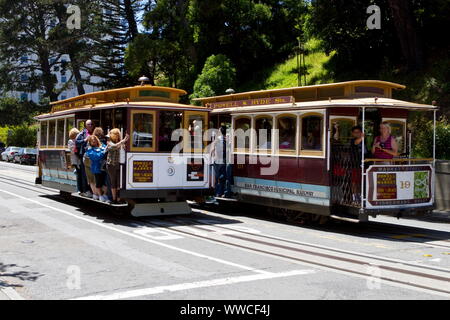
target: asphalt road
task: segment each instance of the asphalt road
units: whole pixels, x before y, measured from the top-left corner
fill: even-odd
[[[112,215],[106,208],[76,199],[66,201],[54,190],[34,185],[35,167],[16,165],[0,162],[0,299],[274,299],[347,299],[351,300],[368,299],[450,299],[450,224],[448,219],[432,217],[420,220],[379,217],[364,225],[342,222],[323,225],[302,226],[272,219],[259,212],[259,208],[247,209],[237,205],[229,212],[195,209],[192,215],[155,218],[122,218]]]

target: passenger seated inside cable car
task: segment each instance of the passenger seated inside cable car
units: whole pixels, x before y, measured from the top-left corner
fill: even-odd
[[[323,143],[321,137],[323,136],[322,133],[322,118],[323,117],[319,116],[312,115],[310,116],[303,117],[302,122],[302,150],[322,150],[322,145]]]

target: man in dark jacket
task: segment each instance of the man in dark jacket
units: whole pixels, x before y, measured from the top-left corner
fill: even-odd
[[[90,197],[92,197],[92,193],[88,184],[86,174],[86,169],[83,160],[84,155],[86,152],[87,144],[87,140],[89,136],[94,132],[95,126],[92,120],[87,120],[85,123],[85,128],[77,135],[76,140],[76,144],[78,155],[81,160],[80,168],[82,179],[82,190],[80,190],[80,195]]]

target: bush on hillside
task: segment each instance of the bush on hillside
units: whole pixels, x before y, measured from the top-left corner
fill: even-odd
[[[229,59],[224,55],[221,54],[217,55],[213,55],[207,58],[202,72],[194,83],[194,92],[190,97],[191,99],[217,95],[223,95],[228,88],[232,88],[235,84],[236,70]]]

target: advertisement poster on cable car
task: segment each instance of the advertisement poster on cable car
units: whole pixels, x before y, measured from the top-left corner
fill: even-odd
[[[371,166],[367,172],[367,208],[380,208],[405,207],[409,205],[432,205],[433,201],[433,190],[432,188],[433,170],[431,165],[406,165],[404,166]]]

